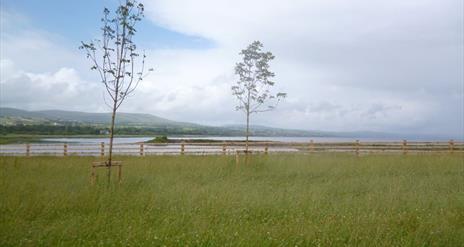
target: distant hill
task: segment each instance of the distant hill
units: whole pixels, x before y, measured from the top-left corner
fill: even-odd
[[[335,132],[313,131],[302,130],[296,129],[290,129],[276,128],[258,125],[250,125],[250,132],[254,135],[270,136],[291,137],[299,137],[297,136],[306,137],[336,137]],[[224,125],[223,128],[230,130],[239,131],[243,131],[246,127],[246,125]]]
[[[0,133],[9,134],[13,133],[20,134],[83,134],[100,133],[109,127],[111,119],[111,113],[93,113],[74,111],[53,110],[33,111],[29,111],[13,108],[0,108]],[[151,114],[129,113],[121,113],[117,114],[116,122],[117,124],[117,134],[130,135],[200,135],[223,136],[244,136],[245,132],[245,125],[229,125],[218,127],[208,126],[185,122],[179,122],[159,117]],[[375,138],[399,138],[399,135],[375,132],[337,132],[274,128],[265,126],[254,125],[250,127],[250,132],[252,136],[307,137],[343,137],[356,138],[360,137]]]
[[[111,123],[111,113],[93,113],[74,111],[53,110],[33,111],[29,111],[12,108],[0,108],[0,124],[4,125],[25,124],[48,124],[52,123],[59,124],[84,124],[107,125]],[[117,113],[116,124],[137,127],[173,126],[184,127],[188,127],[199,126],[195,124],[179,122],[173,121],[149,114],[129,113]]]

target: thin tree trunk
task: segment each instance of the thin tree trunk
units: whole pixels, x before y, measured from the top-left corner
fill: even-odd
[[[246,155],[248,155],[249,143],[249,119],[250,115],[248,111],[247,113],[247,117],[246,128],[246,150],[245,148]]]
[[[249,122],[250,114],[247,110],[247,117],[246,134],[246,141],[245,158],[245,164],[248,165],[249,146]]]
[[[117,73],[118,77],[116,78],[115,93],[114,93],[112,117],[111,125],[110,140],[109,150],[108,169],[108,186],[110,183],[111,177],[112,155],[113,147],[114,131],[116,112],[118,105],[118,98],[120,86],[119,84],[121,76],[121,68],[123,63],[124,55],[123,57],[125,44],[126,36],[126,29],[124,25],[123,28],[121,38],[122,40],[120,50],[120,55],[117,60],[119,61]],[[119,99],[123,101],[123,98]],[[126,6],[127,4],[128,0],[127,2],[126,0]]]
[[[246,151],[245,149],[246,157],[246,161],[248,156],[249,142],[249,127],[250,109],[250,101],[251,93],[249,89],[248,88],[247,98],[246,113],[247,117],[246,122]]]
[[[245,146],[246,144],[245,153],[245,164],[248,164],[249,146],[249,129],[250,111],[250,98],[251,94],[250,90],[248,90],[246,110],[246,131],[246,141]]]
[[[110,132],[109,154],[108,162],[107,167],[108,165],[108,176],[107,181],[108,179],[108,185],[110,184],[111,176],[112,157],[113,149],[114,130],[116,113],[117,107],[117,94],[115,99],[112,112],[112,116]]]

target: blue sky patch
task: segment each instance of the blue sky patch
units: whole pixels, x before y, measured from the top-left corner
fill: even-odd
[[[55,33],[66,38],[77,45],[82,41],[87,41],[100,34],[101,18],[104,7],[109,8],[112,12],[117,6],[119,1],[107,0],[89,0],[73,1],[51,0],[41,1],[19,0],[2,2],[2,9],[15,12],[20,14],[26,16],[34,27],[48,32]],[[136,34],[135,38],[140,47],[144,49],[207,49],[215,47],[214,41],[196,36],[188,35],[167,29],[156,24],[146,18],[144,18],[136,28],[139,32]]]

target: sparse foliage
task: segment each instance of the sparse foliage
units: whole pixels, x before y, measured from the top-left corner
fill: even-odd
[[[134,0],[126,0],[119,6],[113,14],[106,7],[103,12],[102,23],[102,38],[93,40],[87,43],[82,41],[80,48],[86,52],[86,57],[91,60],[92,64],[91,69],[97,71],[105,87],[107,96],[111,99],[110,104],[105,100],[105,102],[112,110],[112,118],[110,132],[109,156],[107,164],[111,168],[113,142],[116,112],[127,97],[131,95],[145,76],[145,53],[139,54],[137,51],[137,47],[133,40],[136,31],[135,27],[137,22],[142,20],[144,9],[144,5]],[[110,179],[110,169],[108,169],[108,179]]]
[[[270,88],[276,83],[271,79],[276,75],[269,70],[269,62],[274,59],[274,55],[270,52],[266,52],[262,51],[263,45],[260,41],[255,41],[245,49],[238,53],[243,56],[243,61],[236,64],[235,69],[235,74],[239,76],[239,79],[233,87],[232,85],[232,94],[237,98],[239,103],[236,107],[236,110],[243,111],[246,115],[246,152],[248,152],[249,129],[250,115],[256,113],[270,111],[274,110],[275,108],[282,99],[286,97],[286,93],[271,94]]]

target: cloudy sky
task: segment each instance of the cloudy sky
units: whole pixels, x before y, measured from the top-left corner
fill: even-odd
[[[284,1],[280,0],[145,0],[146,17],[139,26],[136,40],[138,47],[146,50],[149,65],[155,69],[138,88],[135,94],[123,104],[121,111],[149,113],[176,120],[215,125],[243,123],[243,114],[234,111],[235,102],[230,89],[235,80],[234,65],[240,60],[239,51],[255,40],[260,40],[276,57],[270,67],[276,74],[275,91],[288,92],[288,97],[276,111],[253,116],[252,123],[277,127],[319,130],[346,131],[366,130],[402,133],[435,134],[463,137],[464,50],[463,1],[459,0],[311,0]],[[1,1],[0,72],[0,106],[32,110],[57,109],[102,112],[110,111],[103,103],[104,90],[95,72],[89,70],[90,63],[78,48],[81,40],[87,41],[98,36],[102,10],[104,6],[115,9],[118,0],[85,0],[75,1],[45,0],[39,1],[7,0]]]

